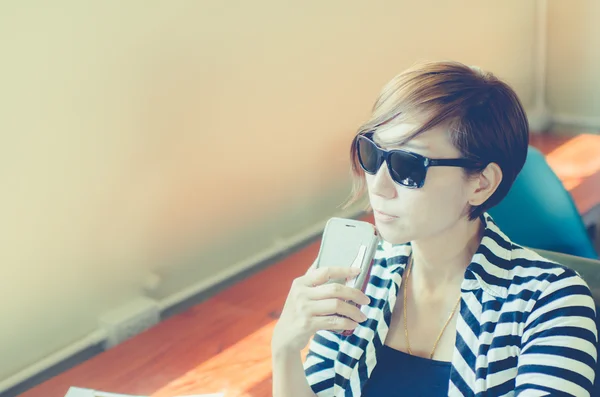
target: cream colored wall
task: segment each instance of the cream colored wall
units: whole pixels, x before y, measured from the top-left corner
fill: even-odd
[[[462,1],[303,1],[154,1],[140,0],[91,2],[26,0],[0,3],[0,47],[2,51],[0,109],[2,192],[1,196],[3,286],[0,290],[0,380],[7,377],[95,329],[98,315],[139,293],[147,273],[156,271],[163,279],[151,296],[160,300],[270,245],[275,238],[292,234],[330,216],[349,191],[347,146],[355,128],[364,120],[382,84],[416,60],[454,59],[492,70],[513,84],[527,106],[533,99],[534,3],[517,0],[498,2]]]
[[[600,2],[591,0],[566,1],[556,0],[548,0],[548,8],[547,103],[550,110],[560,122],[571,122],[575,124],[588,124],[600,131],[600,80],[599,76],[600,66],[600,25],[597,21],[600,17]]]

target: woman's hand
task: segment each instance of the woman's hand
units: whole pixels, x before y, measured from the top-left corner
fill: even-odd
[[[358,289],[335,283],[325,284],[332,279],[352,279],[360,273],[360,269],[343,267],[328,267],[317,269],[311,269],[304,275],[294,280],[278,322],[274,330],[272,341],[273,352],[299,352],[305,347],[314,333],[320,330],[332,330],[336,331],[351,330],[357,327],[358,323],[364,322],[367,318],[354,304],[345,301],[350,301],[360,305],[370,303],[369,298]]]

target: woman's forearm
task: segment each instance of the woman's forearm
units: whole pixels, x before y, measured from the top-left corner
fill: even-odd
[[[309,384],[305,375],[301,356],[301,352],[273,352],[272,358],[273,372],[273,397],[287,397],[291,396],[298,397],[316,397]]]

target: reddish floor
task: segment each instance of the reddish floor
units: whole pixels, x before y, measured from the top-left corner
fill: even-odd
[[[581,134],[575,137],[569,138],[557,136],[539,135],[532,135],[531,144],[541,150],[546,156],[548,163],[562,181],[565,186],[570,192],[580,213],[584,214],[600,203],[600,135]]]
[[[264,397],[271,396],[270,336],[279,311],[282,307],[292,280],[303,273],[316,257],[319,242],[315,242],[266,269],[218,294],[206,301],[161,323],[152,329],[50,380],[22,395],[26,397],[63,396],[71,385],[113,392],[159,396],[172,396],[198,393],[225,392],[227,397]],[[572,139],[549,136],[532,136],[532,143],[546,154],[551,165],[573,195],[579,210],[584,213],[600,202],[600,136],[581,135]]]

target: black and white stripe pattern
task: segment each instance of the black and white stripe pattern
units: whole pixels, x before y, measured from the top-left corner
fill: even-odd
[[[489,215],[485,214],[482,219],[485,224],[485,231],[481,244],[466,271],[462,286],[462,296],[456,328],[456,340],[449,383],[449,396],[527,396],[560,395],[589,396],[595,376],[597,330],[595,323],[595,306],[588,286],[576,272],[546,259],[511,242],[497,227]],[[383,241],[378,248],[366,293],[372,302],[361,310],[370,318],[347,337],[326,331],[317,332],[310,344],[310,350],[305,363],[306,377],[317,396],[359,396],[376,364],[376,352],[385,341],[406,263],[411,251],[410,244],[393,245]]]

